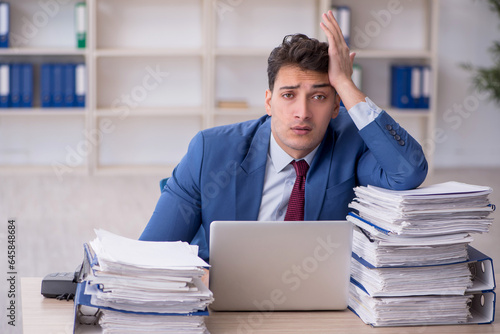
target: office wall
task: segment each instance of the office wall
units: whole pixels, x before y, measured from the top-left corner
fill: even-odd
[[[435,168],[446,167],[500,167],[500,106],[489,101],[484,95],[474,90],[471,84],[471,74],[459,67],[461,63],[469,62],[476,66],[490,66],[494,63],[491,54],[487,51],[494,41],[500,41],[500,18],[489,10],[488,0],[441,0],[439,31],[439,52],[438,109],[436,129],[437,133],[435,149]]]

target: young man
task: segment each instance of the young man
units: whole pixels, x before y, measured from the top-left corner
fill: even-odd
[[[286,37],[281,45],[272,51],[268,61],[269,88],[266,92],[265,104],[267,115],[255,120],[201,131],[193,139],[186,154],[169,179],[152,216],[140,239],[145,240],[168,241],[181,240],[200,244],[200,256],[208,260],[209,225],[215,220],[343,220],[348,212],[348,203],[354,198],[354,186],[370,184],[381,187],[399,190],[417,187],[424,181],[427,171],[427,163],[420,145],[384,111],[379,108],[358,89],[351,80],[354,55],[350,53],[332,13],[324,14],[321,26],[328,39],[328,45],[299,34]],[[341,98],[346,108],[339,108]]]

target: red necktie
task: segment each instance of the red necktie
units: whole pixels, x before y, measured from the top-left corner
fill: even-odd
[[[294,186],[290,197],[287,211],[285,217],[285,221],[303,221],[304,219],[305,188],[306,175],[309,168],[309,166],[305,160],[301,160],[297,161],[292,161],[292,165],[294,166],[296,173],[296,178]]]

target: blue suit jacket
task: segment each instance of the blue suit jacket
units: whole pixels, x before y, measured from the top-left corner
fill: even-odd
[[[257,220],[261,201],[271,129],[269,116],[264,116],[256,120],[208,129],[198,133],[191,142],[187,153],[173,172],[163,191],[153,214],[140,239],[156,241],[192,241],[200,226],[204,227],[206,234],[198,234],[195,242],[201,243],[200,256],[208,260],[209,225],[215,220]],[[359,131],[345,109],[341,108],[339,115],[331,121],[306,177],[305,200],[305,220],[344,220],[349,210],[348,205],[354,197],[353,187],[360,185],[372,185],[399,190],[415,188],[423,182],[427,173],[427,163],[420,145],[384,111],[374,121]]]

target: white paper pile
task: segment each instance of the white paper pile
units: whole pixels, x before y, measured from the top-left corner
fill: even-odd
[[[473,240],[471,233],[487,233],[492,221],[488,216],[494,209],[488,198],[492,188],[471,185],[455,182],[448,182],[406,191],[394,191],[371,186],[354,188],[356,197],[349,206],[356,210],[359,214],[350,213],[347,219],[356,225],[353,235],[353,256],[351,273],[352,281],[349,305],[365,322],[378,326],[441,324],[465,323],[470,315],[468,303],[471,297],[466,295],[466,290],[474,285],[468,263],[468,247]]]
[[[183,242],[148,242],[129,239],[101,230],[96,230],[97,238],[87,245],[92,269],[86,278],[85,294],[91,296],[91,304],[101,308],[100,324],[105,333],[139,333],[148,332],[171,333],[207,333],[201,314],[208,315],[203,312],[213,300],[212,292],[202,283],[201,279],[209,265],[199,257],[197,247]]]

